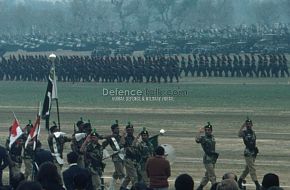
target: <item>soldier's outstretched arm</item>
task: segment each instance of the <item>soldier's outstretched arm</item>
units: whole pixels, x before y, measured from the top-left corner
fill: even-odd
[[[243,124],[239,130],[238,135],[238,137],[243,137],[243,132],[246,127],[246,125],[244,122]]]
[[[90,140],[90,135],[88,135],[85,140],[83,144],[81,145],[80,152],[85,153],[87,145]]]
[[[199,142],[200,144],[201,136],[204,132],[204,129],[202,128],[200,128],[196,136],[195,140],[198,144]]]

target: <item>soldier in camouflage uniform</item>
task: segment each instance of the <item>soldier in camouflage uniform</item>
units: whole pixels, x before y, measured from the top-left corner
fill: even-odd
[[[116,121],[116,123],[112,125],[111,126],[112,135],[109,136],[105,138],[105,140],[102,144],[102,145],[104,148],[108,146],[109,145],[116,154],[113,154],[112,156],[112,160],[114,164],[115,170],[113,174],[109,189],[114,189],[117,178],[118,179],[122,182],[125,176],[124,168],[124,164],[123,160],[124,158],[124,154],[122,153],[123,147],[124,146],[120,143],[121,137],[121,136],[119,133],[119,128],[118,121]]]
[[[102,161],[103,157],[103,147],[98,141],[100,137],[98,133],[94,130],[91,134],[86,137],[86,139],[82,145],[80,151],[85,154],[85,156],[87,160],[88,165],[87,167],[90,172],[92,176],[92,181],[93,189],[96,190],[100,190],[101,188],[101,177],[105,167],[105,165]]]
[[[205,185],[210,181],[212,185],[216,183],[215,166],[215,164],[219,155],[219,154],[215,152],[215,144],[216,144],[214,136],[212,134],[212,126],[208,121],[208,124],[202,128],[200,130],[196,137],[196,142],[201,144],[202,148],[204,152],[203,161],[204,166],[206,170],[205,175],[202,179],[200,184],[197,190],[202,190]]]
[[[24,141],[23,136],[22,134],[9,148],[10,139],[10,135],[11,135],[10,133],[9,136],[6,141],[6,149],[8,150],[9,156],[9,184],[11,184],[11,180],[13,176],[18,175],[21,171],[22,161],[23,163],[22,156],[23,145]],[[9,130],[11,132],[11,126]]]
[[[33,149],[34,143],[34,139],[31,139],[28,143],[26,147],[24,145],[23,159],[25,167],[25,170],[24,175],[26,180],[30,179],[31,181],[32,179],[32,168],[33,170],[32,163],[34,155],[34,151]],[[26,141],[28,134],[29,136],[30,131],[33,126],[31,123],[31,121],[29,121],[29,124],[27,124],[24,130],[25,132],[25,141]],[[25,144],[24,142],[23,145]]]
[[[139,179],[137,180],[140,182],[144,182],[148,187],[149,183],[149,179],[148,179],[145,167],[147,160],[152,156],[153,156],[154,149],[153,145],[149,140],[149,134],[148,132],[144,127],[143,131],[135,138],[139,139],[141,135],[142,141],[138,143],[137,144],[137,139],[134,143],[134,145],[136,141],[136,146],[135,144],[138,154],[138,165],[139,163],[138,170],[137,169]]]
[[[54,158],[54,163],[57,167],[58,171],[60,175],[62,174],[63,158],[63,154],[64,144],[71,141],[71,139],[63,135],[65,134],[61,132],[60,133],[58,128],[56,125],[52,125],[54,126],[50,127],[50,134],[47,139],[48,143],[51,153]]]
[[[129,124],[126,127],[126,134],[122,135],[121,142],[123,144],[125,151],[125,157],[124,164],[126,171],[126,175],[124,180],[122,184],[121,185],[121,190],[124,189],[124,190],[127,189],[128,183],[129,185],[130,181],[133,187],[138,180],[136,166],[137,168],[137,155],[136,148],[132,145],[135,143],[136,145],[136,138],[133,133],[134,133],[134,129],[132,124],[131,123],[127,123]]]
[[[72,151],[77,153],[78,155],[78,166],[85,168],[84,160],[84,156],[80,149],[85,140],[87,135],[88,135],[90,130],[85,131],[87,130],[84,129],[88,128],[82,120],[82,117],[81,120],[76,123],[78,130],[75,129],[75,131],[73,135],[72,136],[72,140],[71,147]]]
[[[239,188],[242,189],[243,189],[242,183],[243,183],[247,175],[250,173],[250,175],[256,186],[256,190],[258,190],[260,189],[260,185],[257,179],[256,170],[254,166],[254,164],[256,157],[258,153],[258,149],[256,146],[256,137],[255,133],[252,128],[253,125],[251,120],[249,119],[247,119],[243,125],[241,127],[238,133],[238,136],[242,138],[246,147],[245,148],[244,152],[244,156],[246,163],[246,164],[245,168],[238,181]]]

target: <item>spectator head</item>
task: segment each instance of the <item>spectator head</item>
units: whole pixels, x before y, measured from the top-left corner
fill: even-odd
[[[175,190],[193,190],[194,188],[194,182],[191,176],[187,174],[182,174],[178,176],[175,181]]]
[[[77,163],[78,159],[78,154],[75,152],[69,152],[67,155],[67,160],[69,164]]]
[[[62,183],[61,178],[57,170],[57,167],[51,162],[45,162],[40,165],[39,170],[36,177],[36,181],[37,181],[41,184],[43,188],[45,188],[44,185],[52,183],[56,184],[60,184]]]
[[[237,181],[237,176],[233,173],[231,172],[227,172],[229,173],[225,173],[222,178],[222,180],[227,179],[232,179],[236,181]]]
[[[279,188],[279,179],[278,175],[277,175],[273,173],[268,173],[264,175],[262,182],[262,189],[267,189],[273,186],[278,186]]]
[[[21,182],[25,180],[25,177],[23,173],[21,172],[19,173],[18,173],[12,176],[11,181],[11,185],[13,189],[16,189]]]
[[[239,190],[239,189],[238,185],[236,181],[232,179],[224,179],[226,180],[222,180],[217,186],[216,190]]]
[[[42,190],[42,188],[39,182],[33,181],[22,181],[19,185],[16,190]]]
[[[161,156],[163,156],[165,154],[165,150],[162,146],[158,146],[155,150],[155,154]]]

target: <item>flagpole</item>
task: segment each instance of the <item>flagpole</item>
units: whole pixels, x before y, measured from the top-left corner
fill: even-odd
[[[53,74],[54,78],[55,79],[52,79],[56,81],[55,68],[55,62],[56,56],[55,54],[51,54],[50,56],[49,54],[49,58],[52,62],[53,72],[54,72]],[[59,131],[61,130],[60,127],[60,121],[59,110],[59,106],[58,101],[57,92],[55,92],[56,98],[55,96],[57,111],[57,115],[58,123]],[[56,86],[55,87],[56,89]]]
[[[61,131],[60,125],[60,121],[59,110],[58,99],[56,99],[57,115],[58,119],[58,123],[59,131]]]

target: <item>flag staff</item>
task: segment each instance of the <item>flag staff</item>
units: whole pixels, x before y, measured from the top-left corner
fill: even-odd
[[[55,63],[56,55],[52,53],[53,54],[50,54],[48,58],[49,58],[50,61],[51,59],[53,69],[54,81],[56,81],[55,68]],[[59,131],[61,131],[60,124],[59,108],[57,93],[56,91],[55,94],[56,98],[55,96],[57,111],[57,115],[58,123]]]

